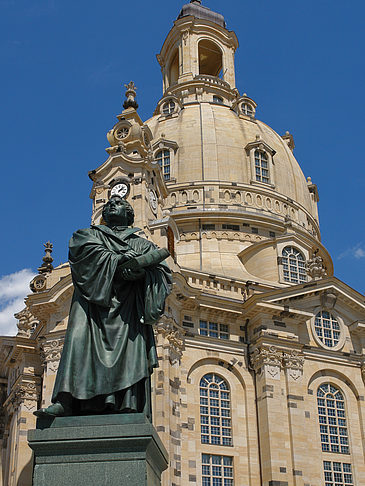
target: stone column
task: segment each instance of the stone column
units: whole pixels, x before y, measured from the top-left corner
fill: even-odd
[[[256,397],[259,429],[262,481],[262,486],[287,486],[292,485],[292,459],[290,451],[290,433],[285,392],[285,378],[282,372],[282,359],[283,353],[274,346],[260,345],[251,353],[251,362],[256,374]]]

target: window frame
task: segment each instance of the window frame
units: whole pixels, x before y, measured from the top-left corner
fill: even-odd
[[[253,105],[246,100],[245,100],[240,103],[240,110],[243,115],[252,118],[256,117],[255,116],[255,109]]]
[[[203,445],[210,445],[222,447],[233,447],[232,407],[231,392],[228,381],[218,373],[212,371],[202,375],[199,381],[199,406],[200,428],[200,443]],[[203,383],[207,383],[206,387]]]
[[[162,98],[159,102],[155,110],[154,115],[159,115],[161,119],[165,119],[171,117],[177,117],[182,109],[183,107],[181,102],[176,96],[169,94]],[[173,110],[164,111],[165,107],[173,102],[175,106],[174,106]]]
[[[230,329],[229,324],[218,322],[213,322],[209,320],[199,319],[199,336],[226,341],[230,341]],[[202,326],[202,322],[206,324],[206,326]],[[206,329],[206,333],[200,331],[205,331]],[[217,334],[216,336],[213,334]]]
[[[333,455],[333,454],[347,457],[351,456],[349,429],[349,425],[346,401],[343,390],[337,385],[329,381],[326,381],[318,385],[316,393],[317,416],[318,420],[320,436],[320,441],[323,457],[325,458],[327,454]],[[327,398],[328,394],[333,395],[335,399]],[[341,433],[341,429],[346,429],[346,434]],[[341,438],[346,438],[346,443],[341,442]],[[341,399],[336,398],[337,393],[341,395]],[[329,391],[325,391],[323,387],[329,388]],[[343,406],[338,406],[338,403],[343,403]],[[335,413],[329,413],[332,409]],[[346,452],[341,448],[347,448]],[[334,450],[337,446],[338,450]],[[327,405],[329,401],[331,404]]]
[[[159,165],[159,168],[160,166],[162,172],[162,176],[165,182],[167,182],[171,181],[171,149],[167,147],[161,147],[163,148],[158,148],[154,155],[154,158]],[[168,168],[168,178],[166,178],[165,169],[166,168]],[[161,159],[159,159],[158,154],[160,153],[162,154]],[[165,163],[165,159],[167,159],[168,157],[168,164]],[[166,153],[169,155],[165,157]],[[161,165],[159,161],[159,160],[161,160]]]
[[[247,144],[245,148],[247,154],[249,158],[250,174],[250,184],[258,186],[263,187],[275,188],[275,171],[274,156],[276,153],[276,151],[270,147],[267,143],[260,139],[258,134],[256,141]],[[256,180],[256,169],[255,152],[257,151],[263,152],[267,157],[267,168],[269,175],[269,182],[264,182]]]
[[[172,99],[171,98],[167,100],[162,104],[162,114],[166,116],[172,115],[176,110],[176,102]]]
[[[353,464],[350,462],[339,461],[333,460],[323,460],[322,467],[323,477],[325,486],[338,486],[336,485],[345,486],[355,486],[354,477],[354,471]],[[352,482],[345,482],[345,476],[350,474],[351,476]],[[334,464],[338,464],[342,465],[340,469],[335,469]],[[345,465],[350,467],[350,471],[345,471],[344,468]],[[339,477],[335,478],[336,473],[341,475],[341,482]],[[331,478],[329,478],[328,474],[331,474]],[[328,468],[328,463],[330,464],[330,468]]]
[[[212,485],[215,483],[213,481],[214,477],[222,479],[221,484],[224,486],[234,486],[234,456],[230,456],[223,454],[213,454],[202,452],[201,455],[201,471],[202,485]],[[215,466],[221,468],[222,474],[218,475],[213,475],[213,467]],[[230,464],[225,464],[224,461],[225,457],[230,460]],[[231,471],[231,475],[225,475],[225,471],[226,469]],[[219,458],[219,462],[213,462],[213,458]],[[204,481],[204,478],[209,478],[209,481]],[[208,463],[206,461],[208,457]]]
[[[307,260],[305,254],[298,248],[294,245],[290,244],[286,244],[288,245],[283,246],[280,253],[280,260],[282,268],[282,277],[284,282],[289,284],[289,283],[297,285],[304,284],[308,283],[308,276],[306,270],[306,264]],[[298,278],[298,282],[291,280],[287,280],[285,276],[284,262],[284,258],[288,258],[288,266],[289,278],[291,278],[290,263],[290,255],[284,256],[283,254],[286,249],[290,249],[295,251],[299,253],[303,258],[303,260],[299,260],[304,262],[304,268],[306,279],[300,282],[300,275],[302,275],[300,271],[300,267],[298,263],[298,255],[295,255],[296,259],[296,271]]]
[[[157,160],[157,154],[161,151],[169,151],[170,161],[170,179],[168,180],[165,179],[163,169],[161,171],[162,178],[166,184],[177,181],[175,180],[174,173],[176,169],[175,166],[175,159],[178,148],[178,144],[176,142],[162,138],[157,139],[152,145],[153,154],[154,162],[160,167]]]
[[[255,181],[261,183],[269,185],[271,180],[270,176],[269,163],[269,158],[267,152],[264,150],[259,149],[255,149],[254,153],[255,165],[255,174],[254,172]]]
[[[336,311],[335,309],[328,309],[322,306],[317,306],[313,311],[313,316],[311,319],[311,327],[312,335],[316,343],[321,347],[327,350],[333,351],[337,351],[342,349],[345,343],[346,337],[346,327],[343,320]],[[333,347],[327,345],[321,341],[320,337],[317,335],[315,323],[318,313],[325,311],[330,313],[335,319],[339,323],[340,338],[337,345]]]

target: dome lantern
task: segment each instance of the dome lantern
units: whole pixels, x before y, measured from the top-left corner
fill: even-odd
[[[195,0],[183,6],[179,15],[167,37],[157,58],[161,66],[163,77],[163,87],[164,93],[171,89],[178,90],[183,83],[194,81],[202,83],[202,81],[231,90],[235,89],[235,77],[234,54],[238,46],[237,36],[232,32],[227,30],[225,21],[223,16],[202,5],[200,1]]]

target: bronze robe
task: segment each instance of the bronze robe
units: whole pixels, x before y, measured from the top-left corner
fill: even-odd
[[[126,281],[119,277],[117,271],[118,255],[123,254],[132,248],[139,256],[157,248],[153,243],[134,234],[139,228],[128,228],[118,231],[102,225],[80,230],[74,233],[69,245],[69,259],[74,287],[74,291],[65,342],[53,393],[52,401],[56,402],[61,393],[71,394],[76,411],[99,411],[103,408],[106,396],[113,394],[117,396],[117,406],[121,409],[127,409],[150,414],[149,399],[150,376],[154,367],[158,366],[155,344],[152,326],[163,313],[165,300],[171,289],[171,272],[164,262],[146,269],[145,277],[136,281]]]

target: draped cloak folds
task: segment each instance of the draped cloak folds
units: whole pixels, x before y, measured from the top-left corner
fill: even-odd
[[[165,300],[171,289],[171,274],[167,265],[163,262],[145,269],[145,277],[136,281],[126,281],[117,275],[118,256],[132,249],[140,256],[156,248],[153,243],[136,235],[138,228],[127,228],[117,232],[104,225],[99,225],[77,231],[72,236],[69,246],[69,259],[74,287],[74,294],[72,300],[64,346],[51,402],[56,402],[62,393],[68,393],[76,400],[87,400],[131,389],[144,379],[148,381],[154,367],[158,365],[152,325],[163,313]]]

